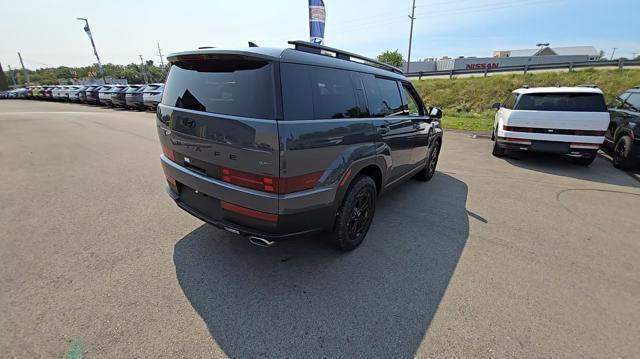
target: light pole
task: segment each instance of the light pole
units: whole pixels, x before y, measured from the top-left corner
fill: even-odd
[[[100,73],[102,77],[104,82],[106,83],[105,72],[97,52],[96,48],[90,29],[88,21],[86,18],[77,18],[77,20],[84,21],[85,25],[84,30],[87,34],[93,47],[94,53],[98,62]]]

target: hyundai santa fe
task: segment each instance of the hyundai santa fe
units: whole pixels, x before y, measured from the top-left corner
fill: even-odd
[[[183,210],[219,228],[247,237],[252,243],[267,246],[279,240],[325,231],[339,250],[347,251],[356,248],[365,237],[373,219],[378,196],[393,186],[413,177],[428,181],[434,174],[442,142],[441,112],[438,108],[427,109],[411,84],[399,69],[348,52],[296,40],[293,48],[275,49],[257,47],[238,50],[206,49],[173,54],[168,57],[172,65],[157,112],[157,127],[162,149],[161,162],[168,185],[168,193]]]

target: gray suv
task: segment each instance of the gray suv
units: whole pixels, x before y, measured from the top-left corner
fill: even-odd
[[[367,58],[336,49],[294,40],[294,48],[278,49],[254,47],[237,50],[207,49],[170,54],[171,68],[157,113],[157,126],[162,149],[161,162],[168,184],[168,193],[183,210],[221,229],[247,237],[255,244],[269,246],[276,241],[322,231],[329,232],[334,244],[341,250],[352,250],[362,242],[373,220],[377,196],[412,176],[428,182],[434,174],[442,142],[441,111],[436,108],[427,110],[417,92],[400,70]]]

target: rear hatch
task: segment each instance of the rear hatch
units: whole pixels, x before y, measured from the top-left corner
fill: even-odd
[[[128,88],[127,89],[125,94],[126,98],[141,97],[142,95],[142,91],[144,90],[144,86],[131,86]]]
[[[143,89],[143,93],[146,95],[150,95],[152,96],[159,95],[162,91],[162,89],[163,85],[159,84],[151,84],[149,85]]]
[[[513,111],[509,116],[505,125],[529,132],[554,134],[603,136],[609,124],[609,116],[603,95],[599,93],[532,93],[520,95]]]
[[[172,162],[189,170],[195,177],[203,176],[217,183],[225,182],[233,186],[223,186],[225,190],[210,190],[214,187],[191,188],[184,183],[178,185],[181,199],[193,208],[199,206],[192,192],[208,194],[208,208],[229,204],[269,213],[278,213],[277,182],[279,171],[279,147],[277,118],[280,112],[277,98],[276,63],[264,59],[241,55],[224,54],[204,55],[187,55],[172,59],[172,64],[157,113],[160,139],[165,156],[171,158]],[[206,182],[189,182],[193,186]],[[218,215],[209,214],[212,218]]]

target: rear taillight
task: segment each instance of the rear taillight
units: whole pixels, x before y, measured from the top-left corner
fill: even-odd
[[[220,167],[220,177],[223,181],[244,187],[270,192],[276,192],[274,185],[274,179],[272,178],[236,170]]]
[[[173,186],[175,189],[177,186],[176,180],[172,177],[168,175],[165,174],[165,177],[169,185]]]
[[[162,151],[165,156],[166,157],[172,161],[176,162],[175,161],[175,159],[174,152],[169,148],[165,145],[163,143],[162,147]]]
[[[533,132],[533,128],[522,127],[518,127],[510,126],[503,125],[503,129],[506,131],[519,132]]]
[[[263,212],[240,206],[227,202],[221,201],[221,208],[225,210],[265,221],[273,222],[277,222],[278,218],[278,214]]]
[[[587,130],[576,130],[575,133],[575,135],[582,136],[603,136],[605,135],[605,131]]]
[[[249,173],[222,167],[220,169],[220,177],[223,181],[244,187],[258,190],[268,192],[284,194],[301,191],[315,187],[323,172],[316,172],[308,174],[286,178],[277,178]]]
[[[570,148],[579,149],[595,149],[595,150],[599,149],[600,145],[599,144],[585,143],[571,143],[570,146]]]
[[[279,179],[278,192],[282,194],[297,192],[301,191],[315,187],[324,172],[320,171],[303,175]]]

